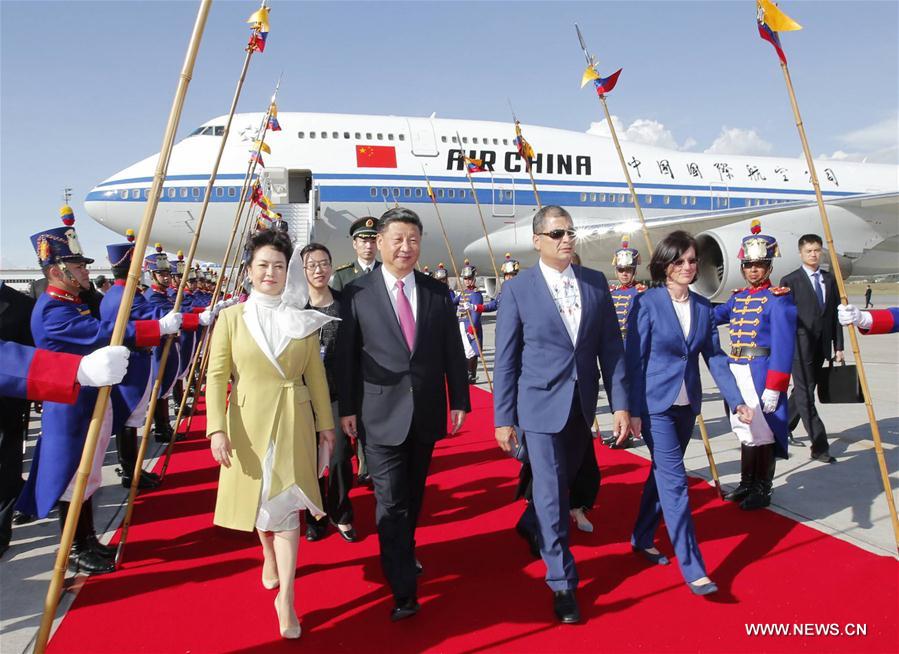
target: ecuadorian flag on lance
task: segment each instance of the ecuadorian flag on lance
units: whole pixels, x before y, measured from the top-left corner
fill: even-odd
[[[778,32],[785,31],[795,31],[803,28],[778,8],[775,4],[767,0],[757,0],[757,23],[760,37],[772,44],[775,49],[782,64],[787,65],[786,57],[781,45]]]
[[[257,11],[252,14],[246,22],[252,25],[252,31],[247,48],[248,51],[254,51],[263,52],[265,47],[267,36],[270,30],[269,21],[269,11],[267,7],[263,5]]]
[[[601,96],[611,92],[616,85],[622,69],[618,69],[617,71],[605,78],[601,77],[591,64],[585,70],[582,76],[581,85],[582,89],[587,83],[592,81],[596,90],[597,94]]]
[[[467,165],[467,169],[469,174],[477,173],[481,172],[485,172],[489,169],[485,165],[483,160],[464,157],[464,159]]]
[[[268,123],[268,129],[272,131],[281,131],[281,127],[277,118],[277,105],[273,102],[270,107]]]
[[[520,155],[527,161],[531,160],[536,156],[533,148],[527,140],[523,136],[519,121],[515,120],[515,128],[516,136],[513,140],[513,143],[516,147]]]

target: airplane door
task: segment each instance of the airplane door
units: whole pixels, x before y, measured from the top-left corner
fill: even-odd
[[[710,194],[710,211],[729,209],[729,188],[726,184],[718,182],[709,182]]]
[[[408,125],[413,155],[420,156],[434,157],[439,155],[436,136],[432,122],[429,118],[407,118],[406,120]]]
[[[516,200],[514,179],[510,177],[502,177],[492,176],[491,180],[492,192],[492,215],[498,217],[514,217],[515,213],[515,204]]]

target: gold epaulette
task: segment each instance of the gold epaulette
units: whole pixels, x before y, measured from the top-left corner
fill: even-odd
[[[351,262],[338,267],[335,270],[335,272],[339,272],[343,270],[349,269],[354,267],[354,264]]]
[[[640,293],[644,292],[647,290],[647,286],[641,283],[637,283],[636,286],[637,292]]]
[[[778,286],[780,287],[770,287],[769,289],[772,294],[776,296],[786,295],[792,291],[789,287],[784,287]]]
[[[749,287],[744,287],[742,288],[732,289],[731,293],[734,294],[736,294],[747,289]]]

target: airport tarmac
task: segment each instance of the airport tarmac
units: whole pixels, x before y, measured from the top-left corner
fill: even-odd
[[[831,452],[839,459],[837,464],[824,464],[810,459],[808,447],[791,447],[790,459],[778,462],[771,510],[881,556],[897,557],[895,541],[864,404],[851,405],[819,405],[819,411],[831,437]],[[0,652],[17,654],[31,651],[52,570],[60,532],[54,511],[51,518],[14,527],[12,546],[0,561]],[[859,337],[893,489],[899,484],[899,334]],[[718,392],[703,365],[704,417],[707,423],[714,457],[725,489],[736,486],[739,476],[739,444],[731,432]],[[105,543],[121,523],[127,491],[118,484],[116,455],[112,448],[107,454],[103,487],[95,494],[96,521]],[[709,465],[697,431],[688,448],[685,463],[690,474],[711,481]],[[899,305],[899,284],[877,291],[874,299],[879,307]],[[489,314],[485,323],[485,341],[488,363],[492,365],[494,322]],[[600,397],[599,420],[601,431],[609,434],[612,418]],[[56,623],[71,605],[76,592],[64,593]],[[34,420],[26,455],[27,467],[40,423]],[[151,442],[149,466],[164,450],[164,446]],[[648,450],[643,446],[629,450],[636,456],[648,457]],[[794,434],[802,444],[809,444],[801,427]],[[77,577],[69,590],[75,591],[83,578]],[[849,299],[861,306],[864,302],[860,295]],[[847,338],[847,359],[852,359]],[[483,371],[479,371],[479,380],[484,381]]]

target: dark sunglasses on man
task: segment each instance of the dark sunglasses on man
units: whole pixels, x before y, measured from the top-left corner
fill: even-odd
[[[576,230],[572,228],[563,229],[559,228],[560,229],[555,229],[548,232],[539,232],[535,235],[542,235],[547,236],[554,240],[558,240],[562,239],[566,235],[572,238],[576,238]]]

